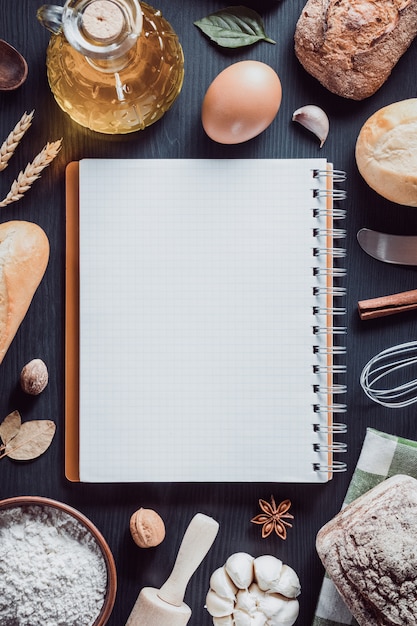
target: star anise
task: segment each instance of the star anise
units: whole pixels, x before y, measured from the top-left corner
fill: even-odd
[[[262,525],[262,538],[267,538],[274,530],[281,539],[285,540],[287,536],[287,532],[286,527],[292,527],[292,524],[285,520],[288,519],[294,519],[294,516],[289,513],[288,512],[291,506],[291,501],[288,499],[281,502],[277,507],[273,496],[271,496],[271,503],[268,502],[262,499],[259,500],[259,505],[262,511],[262,512],[253,518],[251,522]]]

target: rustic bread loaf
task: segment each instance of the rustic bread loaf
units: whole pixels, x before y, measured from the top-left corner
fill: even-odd
[[[318,553],[328,574],[360,626],[415,626],[417,622],[417,480],[408,476],[398,475],[384,481],[346,507],[318,532],[316,544]]]
[[[0,224],[0,363],[1,363],[18,329],[26,314],[38,286],[45,272],[49,257],[49,242],[45,233],[38,225],[23,221],[11,221]]]
[[[390,104],[376,111],[363,125],[358,136],[355,150],[356,162],[360,173],[369,186],[385,198],[402,205],[417,206],[417,97]]]
[[[330,91],[343,97],[355,100],[361,100],[374,94],[387,79],[395,65],[410,45],[417,33],[417,0],[308,0],[297,22],[295,33],[295,53],[304,68]]]

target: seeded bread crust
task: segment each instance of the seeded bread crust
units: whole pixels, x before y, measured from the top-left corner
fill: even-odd
[[[374,94],[388,78],[397,62],[408,48],[417,34],[417,0],[308,0],[297,22],[294,39],[296,56],[305,69],[330,91],[345,98],[356,100],[362,100]]]
[[[414,626],[417,622],[417,480],[408,476],[398,475],[384,481],[346,507],[322,528],[317,535],[316,545],[318,553],[326,570],[348,607],[360,626]]]

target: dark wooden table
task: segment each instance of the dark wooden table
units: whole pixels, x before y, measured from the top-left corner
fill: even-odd
[[[228,4],[215,0],[161,0],[158,5],[179,34],[184,50],[186,62],[185,82],[180,98],[160,122],[143,132],[123,137],[100,136],[73,123],[56,105],[46,80],[45,53],[49,35],[35,19],[40,0],[2,0],[0,4],[0,37],[17,47],[29,61],[29,75],[25,85],[15,92],[0,94],[0,138],[2,142],[25,111],[36,110],[33,124],[6,170],[0,174],[1,194],[5,195],[14,177],[47,142],[63,137],[63,151],[21,201],[1,210],[1,221],[26,218],[44,227],[51,244],[50,264],[32,305],[0,368],[0,419],[17,408],[25,419],[48,418],[56,421],[57,433],[50,449],[38,460],[19,464],[3,458],[0,463],[0,498],[31,494],[55,498],[78,508],[96,524],[108,541],[115,556],[118,574],[118,594],[109,626],[123,626],[140,589],[145,585],[159,586],[168,576],[184,531],[192,516],[199,510],[219,520],[222,529],[211,552],[193,578],[187,590],[186,600],[193,610],[191,626],[207,626],[213,622],[203,607],[211,572],[236,551],[276,555],[295,569],[301,579],[300,614],[297,625],[310,625],[324,573],[315,550],[316,531],[340,508],[368,426],[406,437],[417,438],[415,407],[395,411],[379,407],[366,398],[359,385],[359,375],[367,360],[382,349],[416,337],[416,314],[410,313],[361,323],[356,310],[358,300],[415,288],[417,283],[416,269],[382,264],[365,255],[356,242],[356,231],[363,226],[400,234],[417,234],[417,210],[394,205],[373,193],[359,176],[354,160],[354,146],[359,130],[368,116],[385,104],[415,96],[417,53],[415,44],[400,61],[390,78],[377,94],[362,103],[346,101],[327,92],[299,66],[293,51],[293,35],[296,22],[304,4],[304,0],[246,2],[262,14],[268,33],[278,44],[262,44],[229,52],[213,46],[192,23],[197,19]],[[283,484],[158,484],[99,485],[69,483],[64,476],[64,368],[65,167],[68,162],[86,157],[169,157],[305,157],[323,155],[348,173],[347,190],[347,314],[348,410],[347,415],[348,471],[325,485]],[[206,88],[219,71],[234,61],[257,58],[274,66],[283,83],[282,107],[272,126],[258,138],[239,146],[221,146],[207,139],[200,124],[200,107]],[[258,498],[269,499],[272,493],[277,501],[290,497],[295,520],[285,542],[274,536],[261,540],[260,529],[249,521],[258,511]],[[167,535],[163,545],[149,551],[134,547],[129,532],[130,513],[141,506],[157,509],[166,522]],[[290,121],[294,109],[308,103],[316,103],[328,112],[331,126],[329,137],[321,151],[314,137]],[[43,358],[48,365],[51,380],[46,391],[35,399],[24,396],[17,384],[20,368],[33,357]]]

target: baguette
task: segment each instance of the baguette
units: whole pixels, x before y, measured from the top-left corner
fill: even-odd
[[[23,221],[11,221],[0,224],[0,363],[2,362],[9,347],[28,310],[36,290],[44,275],[49,259],[49,241],[44,231],[36,224]]]
[[[294,34],[295,53],[302,66],[325,87],[330,91],[345,98],[356,100],[362,100],[374,94],[388,78],[397,62],[409,47],[417,33],[417,0],[308,0],[298,20]]]
[[[416,581],[417,561],[417,480],[409,476],[397,475],[387,479],[351,503],[319,530],[316,541],[317,551],[329,576],[352,614],[360,626],[414,626],[417,622],[417,585]]]

